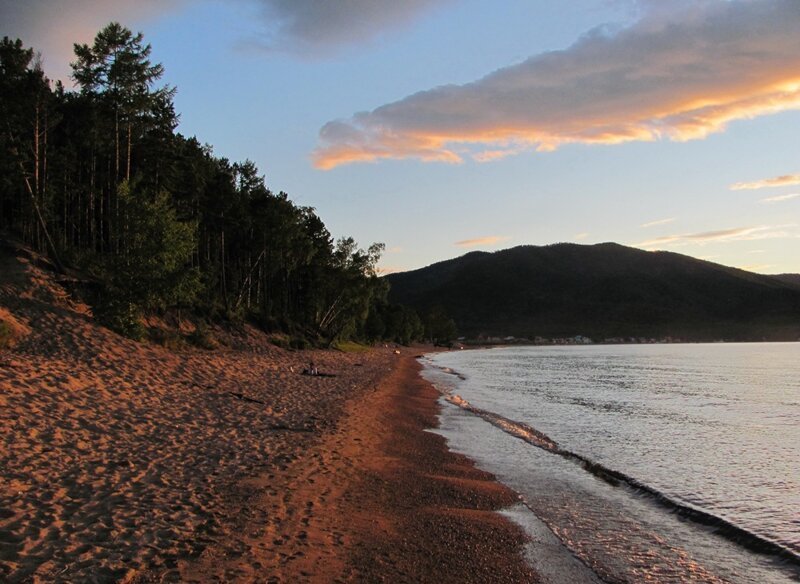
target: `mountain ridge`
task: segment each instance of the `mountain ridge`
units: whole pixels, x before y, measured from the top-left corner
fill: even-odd
[[[513,335],[526,338],[583,335],[595,337],[668,336],[696,340],[797,340],[800,336],[800,275],[767,276],[666,251],[649,252],[611,242],[589,245],[564,243],[541,246],[526,245],[493,252],[474,252],[416,270],[385,276],[391,287],[389,300],[409,305],[422,312],[439,306],[455,320],[461,334],[469,337]]]

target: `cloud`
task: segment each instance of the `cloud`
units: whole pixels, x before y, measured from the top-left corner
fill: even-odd
[[[26,47],[32,47],[43,54],[44,70],[51,78],[63,80],[69,87],[71,70],[69,64],[74,58],[73,43],[91,43],[96,33],[111,21],[118,21],[130,27],[130,22],[162,15],[185,3],[189,0],[140,0],[133,2],[126,0],[73,0],[55,3],[51,0],[0,0],[0,35],[21,39]]]
[[[251,43],[266,49],[296,52],[319,55],[328,53],[330,49],[353,45],[373,40],[388,31],[404,28],[412,23],[424,13],[455,0],[332,0],[249,0],[262,7],[266,28],[262,34]]]
[[[773,178],[765,179],[752,182],[742,182],[736,183],[730,186],[730,190],[756,190],[766,188],[770,188],[795,185],[800,184],[800,174],[795,175],[786,175]]]
[[[507,241],[511,238],[507,236],[487,236],[478,238],[460,241],[454,243],[455,246],[463,248],[469,248],[483,246],[490,246]]]
[[[237,0],[237,4],[255,7],[264,17],[254,25],[260,32],[245,44],[272,51],[279,50],[305,54],[326,55],[334,48],[354,45],[372,40],[391,30],[397,30],[408,26],[425,13],[455,0],[299,0]],[[135,30],[135,23],[160,17],[180,7],[196,5],[206,0],[73,0],[58,2],[51,0],[0,0],[0,34],[22,39],[27,47],[33,47],[44,55],[46,71],[50,77],[68,82],[70,73],[69,62],[74,60],[73,43],[90,43],[99,29],[112,21],[118,21]]]
[[[395,266],[379,266],[377,271],[380,276],[383,276],[395,273],[403,272],[409,269],[405,267]]]
[[[649,11],[632,26],[609,34],[607,27],[591,31],[566,50],[543,53],[464,85],[447,85],[420,92],[368,112],[356,113],[351,119],[331,121],[320,130],[320,144],[313,154],[314,165],[323,170],[347,163],[410,158],[426,161],[460,163],[466,158],[485,160],[524,150],[549,151],[568,143],[607,144],[665,139],[680,141],[702,138],[725,129],[727,123],[800,107],[800,3],[795,0],[707,0],[682,4],[683,10]]]
[[[647,228],[667,224],[674,222],[677,218],[667,218],[648,222],[639,226],[642,228]]]
[[[790,193],[792,194],[787,194],[770,197],[765,198],[760,201],[763,203],[770,203],[781,202],[790,200],[800,198],[800,193]]]
[[[573,239],[577,241],[579,241],[587,239],[590,235],[591,234],[587,232],[583,232],[575,235]]]
[[[775,226],[756,226],[735,228],[687,234],[678,234],[658,238],[634,244],[635,247],[652,248],[663,246],[679,246],[693,244],[701,245],[713,242],[748,241],[771,239],[795,239],[800,238],[800,233],[793,224]]]

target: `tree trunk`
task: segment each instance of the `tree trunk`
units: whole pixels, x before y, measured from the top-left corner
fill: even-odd
[[[29,178],[25,170],[21,159],[18,158],[17,162],[25,182],[26,188],[31,198],[34,210],[37,217],[39,226],[46,240],[48,249],[52,260],[57,270],[61,273],[65,272],[64,268],[59,258],[56,246],[50,236],[45,221],[38,204],[37,199]]]
[[[225,252],[225,231],[224,226],[221,231],[221,268],[222,290],[226,312],[229,312],[229,305],[227,289],[226,263]]]
[[[127,128],[127,145],[126,168],[126,180],[130,182],[131,161],[132,139],[132,124],[128,121]]]

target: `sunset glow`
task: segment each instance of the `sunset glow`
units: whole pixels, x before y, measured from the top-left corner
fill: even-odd
[[[89,42],[98,29],[114,19],[141,33],[153,47],[152,61],[164,64],[164,82],[175,88],[180,134],[214,146],[214,154],[235,161],[253,160],[274,192],[282,192],[323,216],[333,238],[352,235],[359,243],[384,242],[387,250],[380,266],[385,272],[413,269],[472,250],[571,242],[589,245],[609,241],[706,257],[727,265],[757,265],[776,272],[800,272],[798,203],[797,129],[800,125],[800,3],[796,0],[578,0],[509,0],[501,7],[487,0],[359,0],[331,3],[314,0],[241,0],[231,3],[144,0],[140,2],[77,0],[60,12],[48,2],[0,2],[0,31],[40,51],[45,72],[69,86],[74,42]],[[764,261],[749,261],[756,239]]]
[[[615,145],[633,141],[696,140],[724,130],[732,122],[800,108],[800,25],[796,18],[797,6],[789,2],[707,3],[700,14],[673,15],[664,21],[646,18],[612,36],[586,36],[566,50],[538,55],[464,85],[448,85],[421,92],[346,120],[331,121],[320,130],[320,147],[313,153],[316,167],[327,170],[339,165],[388,158],[415,158],[427,162],[459,162],[474,145],[485,149],[472,156],[479,161],[496,160],[525,149],[550,151],[567,144]],[[754,21],[774,32],[765,39]],[[725,34],[725,45],[707,42]]]
[[[510,238],[506,236],[486,236],[477,238],[459,241],[454,244],[455,246],[463,248],[471,248],[497,245],[497,244],[508,241]]]
[[[0,0],[0,427],[0,583],[7,582],[565,582],[800,582],[800,139],[800,0]]]
[[[756,190],[766,188],[770,188],[786,186],[791,186],[800,184],[800,174],[788,175],[751,182],[742,182],[731,185],[731,190]]]

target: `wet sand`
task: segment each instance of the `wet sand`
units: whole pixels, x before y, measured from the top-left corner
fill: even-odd
[[[365,353],[283,351],[247,326],[235,331],[214,331],[224,345],[212,352],[188,347],[177,352],[127,340],[95,324],[87,307],[73,300],[47,271],[28,258],[0,257],[0,319],[11,323],[19,340],[13,350],[0,350],[0,576],[2,582],[334,582],[521,582],[534,580],[522,559],[523,532],[491,510],[511,504],[516,497],[462,457],[448,452],[442,437],[423,430],[436,425],[437,393],[420,378],[412,352],[378,349]],[[299,374],[311,358],[327,378]]]

